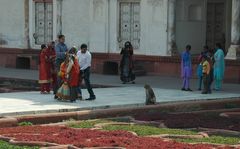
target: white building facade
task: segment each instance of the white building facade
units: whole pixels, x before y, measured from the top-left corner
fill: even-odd
[[[120,49],[125,41],[130,41],[134,44],[136,54],[162,56],[171,56],[175,50],[182,51],[187,43],[193,46],[193,53],[199,53],[206,44],[213,47],[216,42],[220,42],[225,48],[229,48],[231,44],[232,12],[232,5],[236,7],[235,3],[239,4],[238,0],[9,0],[1,0],[0,4],[1,10],[1,22],[0,35],[2,42],[1,47],[39,49],[39,45],[47,42],[51,40],[55,40],[58,34],[64,34],[66,37],[66,42],[69,46],[76,45],[83,43],[87,43],[93,52],[108,53],[118,53]]]
[[[0,0],[0,53],[15,54],[24,49],[24,52],[19,52],[22,54],[30,49],[36,54],[39,49],[41,44],[57,39],[57,35],[62,34],[66,35],[66,43],[70,49],[71,46],[78,46],[84,43],[88,44],[89,48],[92,53],[107,54],[119,54],[124,42],[131,41],[134,47],[134,51],[135,55],[146,56],[151,60],[151,56],[159,57],[172,56],[182,52],[187,44],[192,45],[192,53],[196,55],[200,53],[204,45],[209,45],[212,49],[217,42],[221,43],[226,50],[230,49],[226,59],[237,59],[237,51],[239,50],[240,40],[240,0]],[[0,62],[2,66],[9,66],[2,64],[9,60],[3,58]]]

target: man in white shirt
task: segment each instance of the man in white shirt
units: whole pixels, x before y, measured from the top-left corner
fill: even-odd
[[[90,82],[90,70],[92,57],[90,52],[87,50],[87,46],[86,44],[82,44],[80,48],[81,48],[81,51],[78,51],[77,55],[80,67],[81,74],[83,75],[83,78],[87,89],[89,93],[90,97],[87,99],[85,100],[95,100],[96,98],[96,97],[92,89]]]

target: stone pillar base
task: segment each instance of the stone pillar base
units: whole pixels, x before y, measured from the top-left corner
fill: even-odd
[[[178,56],[179,54],[178,50],[176,49],[178,48],[176,48],[172,49],[171,57],[172,56]]]
[[[229,49],[228,50],[227,57],[226,55],[225,59],[235,60],[240,59],[240,45],[231,45]]]
[[[177,48],[176,42],[175,41],[171,41],[168,45],[168,49],[167,54],[169,56],[177,56],[179,54]]]

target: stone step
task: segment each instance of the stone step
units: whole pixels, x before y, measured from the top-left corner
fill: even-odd
[[[134,71],[136,76],[144,76],[148,73],[147,72],[144,68],[141,62],[137,61],[135,61],[134,64]]]
[[[134,65],[134,69],[139,70],[144,70],[144,67],[141,65]]]
[[[134,70],[136,76],[145,76],[147,73],[145,70]]]

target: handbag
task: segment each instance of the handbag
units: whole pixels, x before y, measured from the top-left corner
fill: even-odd
[[[62,100],[70,100],[70,90],[69,86],[67,82],[64,82],[58,90],[56,95]]]

